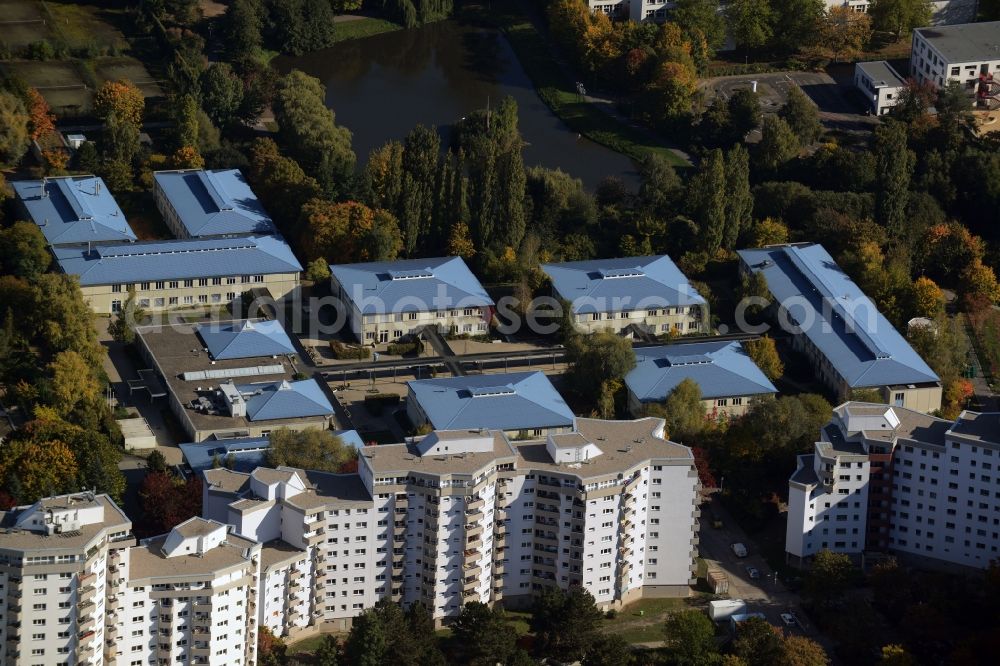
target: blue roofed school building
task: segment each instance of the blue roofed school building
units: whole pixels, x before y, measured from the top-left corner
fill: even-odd
[[[706,333],[709,321],[705,301],[667,255],[569,262],[540,265],[551,281],[554,296],[571,304],[574,325],[581,333],[591,333],[602,330],[628,334],[636,329],[658,335],[671,333],[675,335]]]
[[[279,321],[257,319],[228,322],[214,322],[198,326],[198,333],[212,358],[218,360],[297,354],[294,345]]]
[[[134,400],[166,400],[169,408],[178,419],[189,441],[200,442],[211,438],[218,439],[265,437],[273,430],[282,427],[299,430],[311,427],[328,429],[334,421],[334,410],[326,388],[314,379],[301,379],[298,355],[293,353],[274,354],[274,341],[283,345],[288,338],[273,328],[272,322],[252,321],[250,329],[241,321],[207,325],[183,324],[141,326],[136,328],[136,346],[147,367],[140,369],[140,379],[128,382]],[[261,326],[267,331],[266,340],[256,336]],[[227,340],[224,331],[238,331]],[[255,337],[246,337],[252,330]]]
[[[217,170],[197,170],[159,171],[154,173],[154,193],[157,205],[167,225],[177,238],[252,235],[270,235],[276,233],[273,222],[250,187],[242,173],[237,169]]]
[[[347,312],[350,328],[356,339],[363,343],[386,343],[417,332],[428,326],[436,328],[439,332],[475,335],[487,334],[493,314],[494,303],[460,256],[336,265],[330,265],[332,293],[341,299]]]
[[[635,416],[643,416],[647,405],[663,403],[676,386],[687,378],[698,384],[707,416],[740,416],[746,412],[753,399],[772,397],[778,391],[747,353],[740,341],[714,341],[710,342],[684,343],[635,348],[636,366],[625,377],[630,412]]]
[[[521,435],[534,437],[571,431],[576,417],[546,375],[539,371],[498,374],[477,375],[408,381],[407,414],[414,427],[429,425],[433,430],[473,430],[481,428],[503,431],[514,438]]]
[[[116,243],[136,241],[137,237],[127,222],[124,214],[100,177],[89,175],[48,178],[37,180],[15,181],[10,183],[25,217],[39,226],[49,245],[75,245],[91,243]]]
[[[246,291],[266,289],[276,301],[285,298],[299,290],[302,267],[290,248],[281,238],[273,236],[152,241],[115,245],[103,244],[86,247],[61,246],[52,248],[56,261],[65,273],[78,276],[84,298],[95,312],[101,314],[117,312],[126,298],[130,287],[136,290],[139,305],[148,312],[181,307],[226,306]]]
[[[179,445],[185,462],[195,473],[221,466],[240,472],[250,472],[258,467],[267,465],[267,454],[270,447],[270,437],[252,437],[216,440],[208,440],[201,442],[183,443]],[[359,451],[365,444],[356,430],[332,431],[346,446]]]
[[[939,378],[879,311],[875,305],[839,267],[820,244],[791,244],[739,251],[742,273],[761,273],[764,277],[773,302],[769,309],[775,314],[779,325],[784,320],[791,325],[793,347],[810,358],[817,376],[840,401],[849,400],[854,390],[874,389],[889,404],[928,413],[940,408],[942,391]]]

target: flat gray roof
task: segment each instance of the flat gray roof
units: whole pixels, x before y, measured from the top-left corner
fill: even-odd
[[[921,28],[915,30],[947,60],[952,63],[974,62],[1000,60],[1000,21],[972,23],[945,26],[937,26]]]
[[[901,87],[906,85],[904,79],[890,66],[888,61],[878,61],[862,62],[856,63],[856,67],[862,71],[875,83],[876,87]]]

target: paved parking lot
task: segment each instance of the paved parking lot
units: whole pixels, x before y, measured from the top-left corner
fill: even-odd
[[[757,92],[764,113],[775,113],[787,99],[789,88],[798,86],[819,108],[821,120],[828,129],[865,132],[872,130],[878,121],[876,117],[866,115],[864,107],[849,78],[836,78],[825,72],[805,72],[796,71],[720,77],[699,81],[699,87],[704,92],[706,103],[710,103],[717,95],[727,99],[739,89],[752,89],[753,82],[757,81]]]

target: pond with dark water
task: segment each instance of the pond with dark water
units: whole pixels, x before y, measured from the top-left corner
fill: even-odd
[[[336,113],[337,123],[351,129],[358,162],[363,164],[371,150],[393,139],[402,139],[417,124],[435,127],[446,140],[453,124],[474,109],[496,107],[503,97],[512,96],[518,104],[520,130],[525,141],[524,158],[526,166],[556,167],[582,180],[587,188],[592,189],[606,176],[618,176],[631,186],[638,184],[635,166],[630,158],[580,136],[561,122],[538,96],[505,37],[497,31],[463,26],[451,20],[346,42],[296,58],[279,56],[273,63],[283,74],[295,68],[318,78],[326,87],[327,104]]]

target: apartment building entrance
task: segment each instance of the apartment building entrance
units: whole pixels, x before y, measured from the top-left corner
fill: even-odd
[[[379,332],[379,343],[387,343],[389,340],[389,330],[383,330]]]

